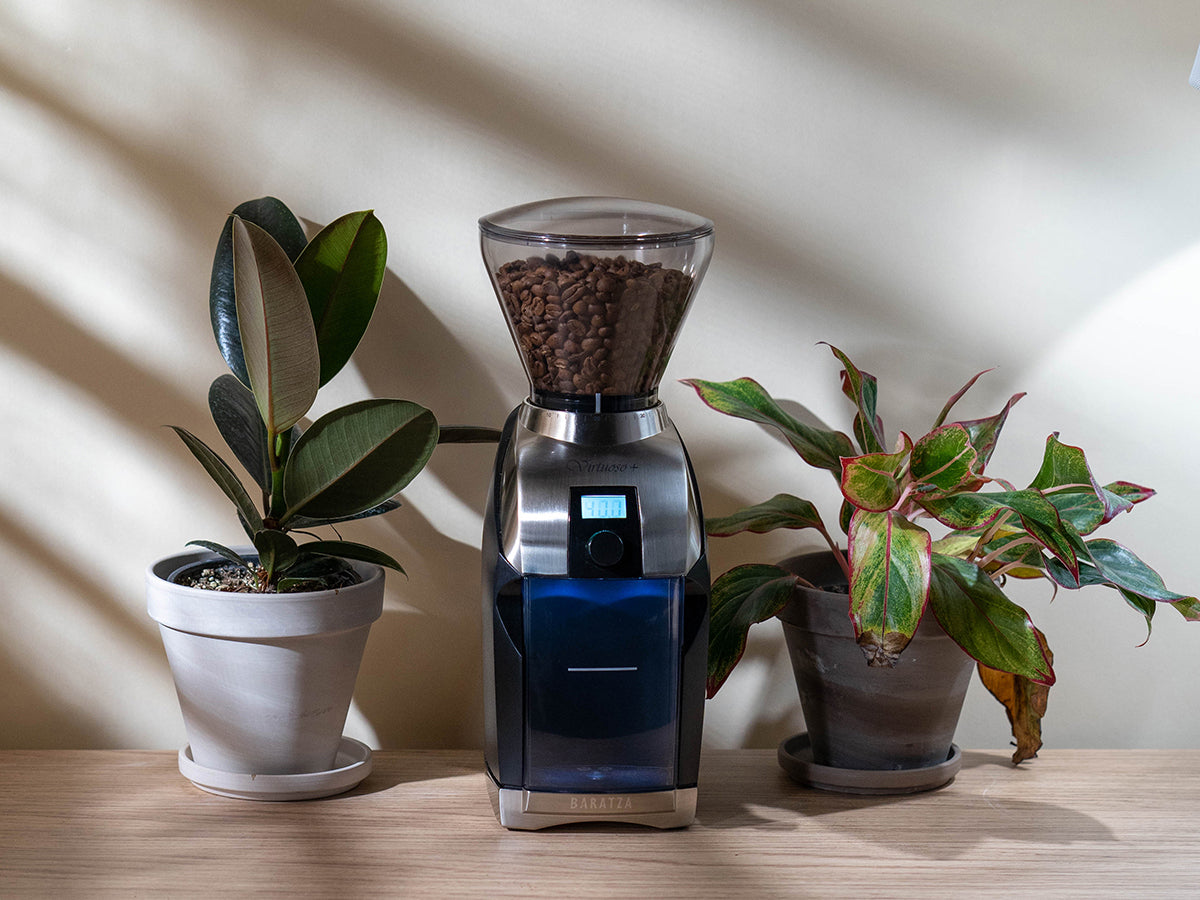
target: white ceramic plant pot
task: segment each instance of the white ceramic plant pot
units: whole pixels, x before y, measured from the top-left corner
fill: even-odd
[[[182,710],[189,746],[180,753],[181,771],[206,790],[186,767],[250,777],[330,772],[346,767],[347,743],[366,748],[341,737],[370,626],[382,613],[384,578],[381,568],[370,564],[354,564],[364,580],[348,587],[315,592],[259,595],[210,591],[174,584],[169,576],[185,566],[216,557],[202,550],[166,557],[147,570],[148,613],[158,622]]]

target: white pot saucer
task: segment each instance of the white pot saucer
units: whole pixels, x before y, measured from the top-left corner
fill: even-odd
[[[178,753],[179,771],[197,787],[210,793],[230,798],[265,801],[286,801],[322,798],[348,791],[367,777],[372,770],[371,750],[364,744],[354,739],[343,737],[332,769],[313,773],[270,775],[257,775],[225,772],[198,765],[192,757],[190,745],[185,745]]]
[[[947,760],[935,765],[912,769],[878,770],[846,769],[819,765],[814,762],[808,733],[801,733],[784,740],[779,746],[777,755],[779,764],[792,779],[803,785],[836,792],[870,795],[895,795],[933,790],[949,783],[961,768],[962,756],[959,746],[952,744]]]

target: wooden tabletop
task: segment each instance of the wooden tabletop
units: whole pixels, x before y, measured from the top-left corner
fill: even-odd
[[[0,898],[288,896],[323,897],[731,898],[822,897],[1200,897],[1200,751],[1043,751],[1038,759],[1014,769],[1002,752],[967,752],[957,780],[939,791],[899,798],[868,798],[826,793],[792,784],[777,766],[773,751],[714,751],[704,755],[697,824],[666,833],[634,826],[570,826],[539,832],[509,832],[495,823],[477,753],[468,751],[376,751],[372,776],[350,793],[322,800],[278,803],[225,799],[199,791],[178,774],[174,753],[155,751],[0,751]]]

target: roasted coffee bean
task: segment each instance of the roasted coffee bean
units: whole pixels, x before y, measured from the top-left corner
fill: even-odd
[[[673,336],[685,308],[693,280],[686,273],[621,257],[598,257],[569,251],[560,259],[553,255],[506,262],[496,273],[503,306],[511,321],[532,382],[537,389],[575,393],[638,394],[656,386],[666,364],[666,342]]]

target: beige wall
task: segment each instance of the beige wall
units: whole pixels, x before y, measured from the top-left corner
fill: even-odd
[[[1161,493],[1114,528],[1177,588],[1196,592],[1197,398],[1194,362],[1200,329],[1200,93],[1186,85],[1200,29],[1194,1],[950,0],[827,2],[314,2],[9,0],[0,7],[0,747],[177,747],[183,739],[169,674],[142,596],[143,567],[193,538],[238,541],[233,513],[164,424],[179,424],[216,439],[204,405],[208,383],[224,369],[208,330],[206,300],[211,252],[226,213],[241,200],[274,193],[312,223],[371,206],[389,230],[390,273],[373,327],[353,366],[322,393],[321,410],[369,395],[417,398],[447,421],[499,424],[526,388],[479,258],[475,222],[479,215],[526,200],[579,193],[632,196],[689,208],[717,222],[717,253],[679,344],[662,393],[694,456],[710,514],[788,490],[833,504],[833,489],[767,434],[709,413],[675,378],[752,376],[843,430],[850,425],[826,339],[878,376],[889,429],[920,430],[970,374],[995,365],[960,412],[985,416],[1024,389],[993,467],[1019,481],[1033,476],[1048,432],[1085,446],[1101,480],[1134,479]],[[401,558],[411,578],[390,578],[387,611],[372,633],[349,732],[383,747],[479,744],[478,536],[490,450],[448,446],[409,491],[400,512],[346,531]],[[1139,618],[1107,590],[1051,596],[1044,585],[1021,585],[1018,594],[1051,640],[1059,673],[1045,733],[1049,746],[1200,746],[1191,686],[1200,681],[1200,628],[1163,609],[1147,646]],[[774,625],[759,628],[743,666],[707,712],[710,746],[769,745],[801,727],[780,638]],[[957,740],[965,746],[1001,747],[1009,740],[1002,711],[974,687]],[[714,568],[784,555],[788,541],[762,537],[713,543]]]

